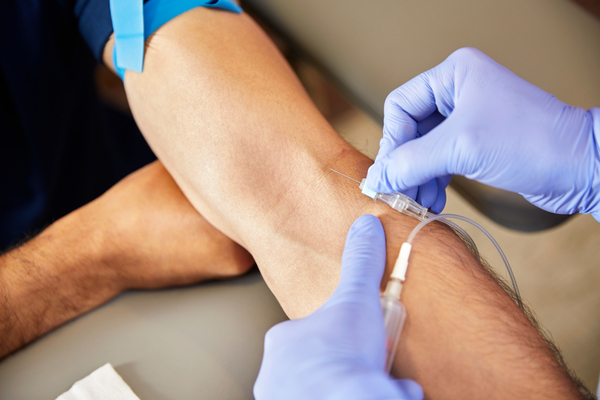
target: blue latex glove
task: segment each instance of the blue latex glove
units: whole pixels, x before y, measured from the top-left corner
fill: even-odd
[[[395,381],[383,370],[386,359],[385,336],[379,290],[385,263],[386,252],[384,231],[380,221],[373,215],[364,215],[353,224],[348,234],[342,260],[342,271],[339,285],[329,300],[318,310],[306,318],[283,322],[270,329],[265,338],[265,347],[262,365],[254,389],[256,400],[306,399],[375,400],[417,400],[423,397],[421,387],[413,381],[407,380]]]
[[[384,134],[375,163],[368,174],[367,185],[373,189],[384,193],[413,190],[418,187],[417,201],[439,213],[445,204],[445,188],[449,182],[448,176],[459,174],[492,186],[520,193],[529,201],[542,209],[559,214],[592,213],[600,222],[600,109],[594,108],[587,111],[566,105],[551,95],[520,78],[476,49],[465,48],[455,52],[438,66],[416,77],[391,93],[385,102]]]

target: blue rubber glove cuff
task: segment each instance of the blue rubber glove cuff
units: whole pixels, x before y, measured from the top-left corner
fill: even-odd
[[[142,72],[145,40],[164,24],[183,13],[197,7],[215,8],[238,13],[242,13],[242,8],[231,0],[151,0],[142,5],[143,0],[111,0],[110,4],[113,27],[115,34],[115,43],[112,56],[114,68],[121,79],[124,79],[125,70],[129,69],[138,72]]]
[[[591,191],[594,198],[589,200],[591,215],[600,223],[600,108],[593,108],[588,111],[592,117],[592,126],[596,152],[595,157],[595,167],[593,175],[592,189]]]

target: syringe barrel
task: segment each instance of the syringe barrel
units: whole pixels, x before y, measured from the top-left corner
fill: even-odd
[[[389,373],[391,369],[401,333],[406,317],[406,311],[404,306],[396,297],[388,296],[384,294],[381,298],[381,303],[384,319],[384,323],[386,331],[387,344],[387,352],[386,371]]]

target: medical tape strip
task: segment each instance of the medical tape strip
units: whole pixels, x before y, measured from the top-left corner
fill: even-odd
[[[130,64],[125,64],[121,62],[120,55],[117,44],[119,37],[117,34],[115,23],[115,15],[113,12],[113,2],[131,2],[138,1],[143,2],[143,0],[111,0],[111,14],[116,41],[113,51],[113,64],[118,75],[123,81],[126,68],[138,72],[142,71],[144,48],[145,40],[164,24],[181,14],[194,8],[199,7],[215,8],[238,13],[242,12],[241,7],[231,0],[151,0],[143,4],[143,10],[141,14],[143,20],[143,24],[141,30],[141,44],[136,42],[136,46],[141,46],[141,52],[138,48],[129,50],[133,45],[133,41],[127,41],[123,51],[131,51],[135,55],[130,62],[133,67],[139,65],[139,70],[129,67]],[[119,24],[124,23],[130,16],[123,17],[121,14],[116,19]],[[138,12],[136,16],[130,15],[133,20],[132,25],[135,24],[139,16],[139,12],[132,7],[132,12]],[[136,35],[130,29],[127,35]],[[129,57],[125,59],[129,62]],[[119,48],[123,49],[123,45]]]

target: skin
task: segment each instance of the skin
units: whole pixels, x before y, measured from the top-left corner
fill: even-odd
[[[55,222],[33,239],[0,257],[0,358],[8,354],[63,323],[98,306],[127,289],[151,289],[176,285],[186,285],[210,279],[220,279],[238,275],[247,271],[254,263],[249,253],[208,223],[189,203],[160,162],[154,162],[123,179],[101,197]]]
[[[393,265],[401,245],[417,222],[361,195],[356,183],[329,171],[330,167],[360,180],[372,162],[340,138],[317,111],[286,62],[266,36],[248,16],[197,8],[170,21],[148,39],[143,74],[126,71],[125,86],[131,109],[144,136],[191,203],[207,220],[250,252],[275,296],[292,319],[308,315],[328,298],[338,282],[344,240],[349,227],[357,217],[368,212],[380,218],[386,233],[388,274]],[[501,398],[556,399],[583,398],[534,327],[499,285],[452,232],[439,225],[426,227],[414,241],[407,281],[402,296],[408,315],[393,370],[396,376],[415,379],[430,399]],[[111,40],[105,48],[105,60],[110,64]]]

